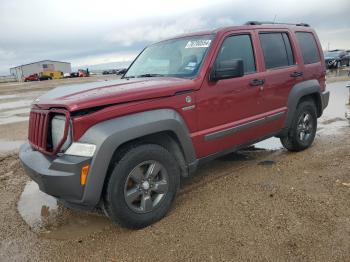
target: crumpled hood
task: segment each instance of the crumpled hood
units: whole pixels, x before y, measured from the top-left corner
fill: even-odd
[[[48,92],[34,100],[33,104],[43,109],[62,107],[70,111],[74,111],[106,105],[122,103],[171,96],[178,92],[194,89],[194,80],[168,77],[158,77],[154,78],[122,79],[110,81],[104,81],[84,84],[70,85],[58,87]]]

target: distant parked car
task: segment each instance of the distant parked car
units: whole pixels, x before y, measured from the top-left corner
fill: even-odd
[[[331,68],[338,68],[345,65],[348,66],[350,65],[350,58],[345,50],[341,50],[337,49],[336,50],[326,51],[324,54],[325,59],[326,67],[330,69]]]
[[[50,76],[46,75],[42,75],[40,76],[39,77],[40,82],[41,81],[47,80],[51,80],[54,79]]]
[[[121,69],[117,71],[117,75],[122,75],[126,73],[127,69],[125,68],[123,69]]]
[[[89,77],[90,74],[88,69],[84,70],[83,69],[79,69],[78,71],[79,77]]]
[[[25,78],[24,81],[26,82],[33,81],[37,81],[52,80],[52,77],[50,76],[45,75],[39,76],[38,74],[34,74],[32,75],[31,75]]]
[[[64,73],[63,76],[63,78],[70,78],[71,76],[71,74],[69,73]]]
[[[118,70],[112,69],[114,70],[106,70],[102,72],[103,75],[116,74],[117,74]]]
[[[34,74],[27,77],[26,76],[24,80],[25,82],[34,81],[39,81],[39,78],[37,74]]]
[[[349,60],[350,62],[350,50],[346,50],[347,54],[346,56]]]
[[[71,78],[79,77],[79,73],[77,72],[72,72],[70,75]]]

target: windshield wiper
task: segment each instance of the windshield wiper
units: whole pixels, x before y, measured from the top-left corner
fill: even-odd
[[[131,78],[135,78],[150,77],[163,77],[166,75],[160,74],[152,74],[149,73],[145,74],[137,75],[129,76],[122,77],[127,79]]]
[[[152,74],[149,73],[145,74],[137,75],[136,78],[143,77],[162,77],[165,75],[161,74]]]

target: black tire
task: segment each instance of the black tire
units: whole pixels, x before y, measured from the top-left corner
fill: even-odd
[[[314,140],[316,134],[317,126],[317,120],[316,107],[314,102],[310,100],[306,100],[299,103],[296,110],[291,126],[288,132],[287,136],[281,138],[281,143],[287,150],[291,151],[296,152],[304,150],[309,147],[310,147]],[[304,119],[307,119],[306,116],[309,116],[309,120],[310,126],[304,123]],[[304,137],[302,132],[304,131]]]
[[[170,208],[174,200],[180,184],[180,169],[177,162],[171,153],[161,146],[153,144],[146,144],[133,147],[126,151],[116,163],[105,185],[104,200],[104,209],[108,216],[115,222],[127,228],[143,228],[158,221],[166,215]],[[162,169],[157,176],[164,172],[167,178],[167,188],[158,203],[154,205],[155,201],[152,204],[151,210],[145,211],[147,209],[142,210],[142,203],[146,203],[143,193],[141,193],[140,200],[140,212],[134,210],[137,204],[134,205],[127,201],[127,195],[129,184],[133,180],[130,176],[136,168],[147,169],[142,166],[143,163],[147,163],[147,161],[151,162],[153,161],[161,165]],[[133,182],[138,190],[146,190],[142,187],[145,182],[140,183]],[[152,183],[150,183],[150,187],[147,194],[149,199],[152,199]]]

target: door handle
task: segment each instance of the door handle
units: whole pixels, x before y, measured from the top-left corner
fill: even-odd
[[[265,82],[265,80],[263,79],[253,79],[255,80],[251,80],[250,83],[251,86],[260,86],[264,84]]]
[[[298,72],[296,71],[291,74],[289,75],[292,77],[298,77],[303,76],[303,72]]]

